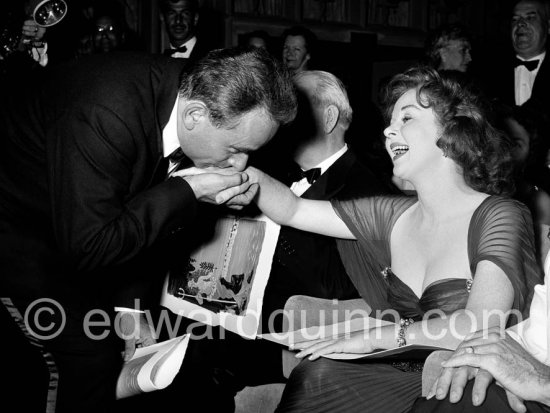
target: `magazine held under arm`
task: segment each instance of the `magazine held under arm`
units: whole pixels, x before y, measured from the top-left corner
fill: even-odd
[[[283,345],[288,347],[304,341],[329,339],[334,338],[342,338],[353,333],[393,324],[392,322],[370,317],[360,317],[338,323],[319,326],[313,326],[284,333],[278,333],[262,334],[261,338]],[[424,359],[431,352],[437,350],[451,350],[444,347],[413,344],[387,350],[377,350],[371,353],[334,353],[325,355],[322,357],[341,360],[388,358]]]
[[[214,326],[219,325],[246,338],[254,339],[257,334],[262,307],[264,291],[266,287],[277,242],[280,226],[262,215],[255,217],[223,216],[217,219],[210,237],[192,250],[185,264],[179,269],[170,271],[165,280],[161,300],[161,305],[180,315]]]
[[[190,336],[188,334],[147,347],[137,348],[133,357],[128,361],[124,363],[117,382],[116,393],[116,398],[120,399],[132,396],[144,392],[148,392],[166,388],[173,380],[180,369],[186,352]]]

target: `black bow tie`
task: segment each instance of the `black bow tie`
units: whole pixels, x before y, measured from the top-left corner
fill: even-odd
[[[176,48],[172,48],[166,49],[165,48],[164,55],[169,56],[173,55],[175,53],[186,53],[187,51],[187,47],[184,45]]]
[[[289,179],[293,182],[297,182],[305,178],[306,178],[309,184],[313,184],[321,175],[321,168],[314,168],[304,171],[298,167],[293,171],[289,172]]]
[[[168,157],[173,163],[181,163],[186,157],[181,147],[179,147],[171,153]]]
[[[536,69],[537,68],[539,64],[539,60],[524,61],[519,59],[520,58],[516,58],[515,61],[514,67],[523,66],[521,65],[525,66],[528,71],[532,71]]]

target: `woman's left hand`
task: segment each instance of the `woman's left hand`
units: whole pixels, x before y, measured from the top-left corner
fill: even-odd
[[[296,356],[298,358],[304,358],[308,356],[308,359],[312,361],[317,359],[321,356],[334,353],[371,353],[374,349],[370,339],[368,330],[354,332],[343,338],[330,339],[326,340],[314,340],[297,343],[291,348],[301,350]]]

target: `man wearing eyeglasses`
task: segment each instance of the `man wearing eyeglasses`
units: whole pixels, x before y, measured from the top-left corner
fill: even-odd
[[[106,53],[115,50],[120,49],[123,45],[125,41],[125,31],[123,26],[115,17],[108,15],[100,15],[95,20],[94,30],[92,39],[93,41],[93,49],[94,53]]]

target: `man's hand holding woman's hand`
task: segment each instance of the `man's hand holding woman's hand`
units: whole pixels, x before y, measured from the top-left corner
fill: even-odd
[[[232,197],[227,203],[228,206],[234,209],[240,209],[244,206],[249,204],[253,201],[257,194],[260,188],[259,182],[262,172],[254,167],[249,167],[243,172],[247,174],[249,186],[247,190],[240,193]]]
[[[180,177],[186,180],[191,187],[198,201],[219,205],[224,204],[235,209],[240,209],[244,206],[249,204],[254,198],[258,189],[258,185],[251,182],[249,178],[248,170],[243,173],[232,168],[212,168],[203,169],[194,167],[178,171],[171,175],[174,177]]]

